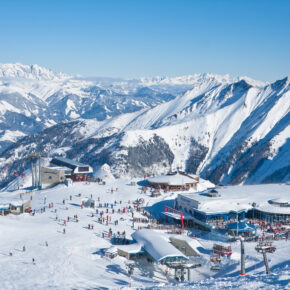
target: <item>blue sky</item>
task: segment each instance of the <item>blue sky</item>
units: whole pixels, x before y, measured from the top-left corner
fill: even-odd
[[[59,71],[87,76],[133,77],[163,75],[173,76],[207,72],[224,74],[228,73],[233,76],[241,76],[246,75],[257,79],[272,81],[290,75],[290,1],[284,0],[263,1],[255,0],[175,0],[131,0],[107,1],[89,0],[37,0],[0,0],[0,63],[19,62],[26,64],[37,64]]]

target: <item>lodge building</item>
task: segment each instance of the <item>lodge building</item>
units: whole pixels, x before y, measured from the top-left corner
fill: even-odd
[[[226,187],[216,190],[213,196],[212,189],[201,192],[180,193],[175,201],[174,208],[184,214],[184,218],[188,224],[194,225],[206,230],[212,230],[218,222],[241,221],[247,219],[255,219],[262,220],[266,222],[277,222],[290,223],[290,213],[289,186],[273,184],[266,187],[262,185],[245,185],[241,187],[233,186]],[[170,213],[164,212],[165,215],[178,219],[178,215],[175,216]],[[276,196],[275,199],[270,197]]]
[[[187,174],[179,171],[174,173],[170,173],[166,175],[156,176],[149,178],[148,181],[149,185],[155,188],[170,191],[184,191],[192,189],[196,190],[197,189],[197,185],[199,182],[199,177],[194,175]]]

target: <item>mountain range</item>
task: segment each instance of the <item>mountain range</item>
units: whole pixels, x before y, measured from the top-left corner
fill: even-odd
[[[107,163],[115,177],[125,177],[158,174],[178,169],[197,174],[215,183],[229,184],[285,182],[290,180],[290,76],[272,83],[261,82],[246,77],[232,78],[227,75],[200,74],[178,77],[163,77],[131,79],[87,78],[58,73],[36,65],[30,65],[16,64],[0,64],[0,182],[2,186],[12,180],[14,171],[23,171],[30,167],[28,155],[38,152],[42,154],[44,164],[51,156],[60,155],[90,163],[96,169]]]

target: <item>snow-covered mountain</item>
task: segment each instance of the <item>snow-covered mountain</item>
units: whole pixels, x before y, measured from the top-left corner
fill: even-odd
[[[97,168],[107,163],[115,177],[124,176],[140,176],[165,172],[172,168],[181,168],[190,172],[199,174],[215,183],[236,184],[286,181],[290,179],[289,139],[290,135],[290,77],[268,84],[246,78],[232,79],[228,76],[205,74],[196,75],[173,78],[161,77],[129,80],[93,78],[89,79],[69,77],[47,80],[36,80],[15,78],[9,81],[2,80],[0,86],[0,96],[3,96],[0,102],[2,135],[0,140],[3,144],[1,168],[3,182],[8,182],[14,170],[21,170],[28,165],[24,158],[31,153],[36,151],[48,156],[60,154],[86,162]]]
[[[20,63],[14,63],[12,64],[0,64],[0,78],[8,78],[6,79],[13,78],[23,79],[42,80],[61,80],[66,79],[72,77],[68,75],[63,73],[56,73],[49,69],[41,67],[36,64],[32,65],[24,65]]]
[[[186,77],[173,79],[167,78],[137,79],[131,80],[100,78],[87,78],[74,77],[61,73],[55,73],[50,70],[34,65],[30,66],[18,64],[0,64],[0,153],[19,137],[36,133],[57,123],[79,119],[77,118],[104,120],[125,113],[134,112],[146,108],[151,108],[185,93],[194,83],[198,82],[201,76]]]

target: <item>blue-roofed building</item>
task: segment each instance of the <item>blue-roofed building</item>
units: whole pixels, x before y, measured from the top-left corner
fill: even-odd
[[[226,201],[215,191],[213,196],[211,192],[203,192],[199,193],[187,193],[179,194],[175,202],[175,208],[184,212],[192,216],[191,222],[202,229],[210,230],[219,223],[227,222],[237,220],[244,220],[246,215],[247,209],[244,205],[237,202]]]
[[[240,234],[249,236],[255,234],[257,229],[256,226],[249,223],[243,222],[234,222],[226,225],[226,229],[228,232],[230,234],[234,236],[240,235]]]
[[[194,192],[180,193],[175,201],[175,209],[183,213],[188,221],[187,226],[199,227],[206,230],[219,229],[225,229],[226,224],[231,224],[238,221],[240,222],[246,219],[255,219],[262,220],[266,222],[280,222],[289,224],[290,216],[289,185],[283,185],[273,184],[271,185],[251,185],[235,186],[219,187],[215,189],[208,189],[202,192]],[[240,227],[240,232],[250,232],[253,227],[249,224],[239,223]],[[233,229],[227,229],[235,233],[236,224],[234,224]]]
[[[10,204],[6,203],[7,204],[0,204],[0,215],[5,216],[3,215],[7,215],[10,211]]]

